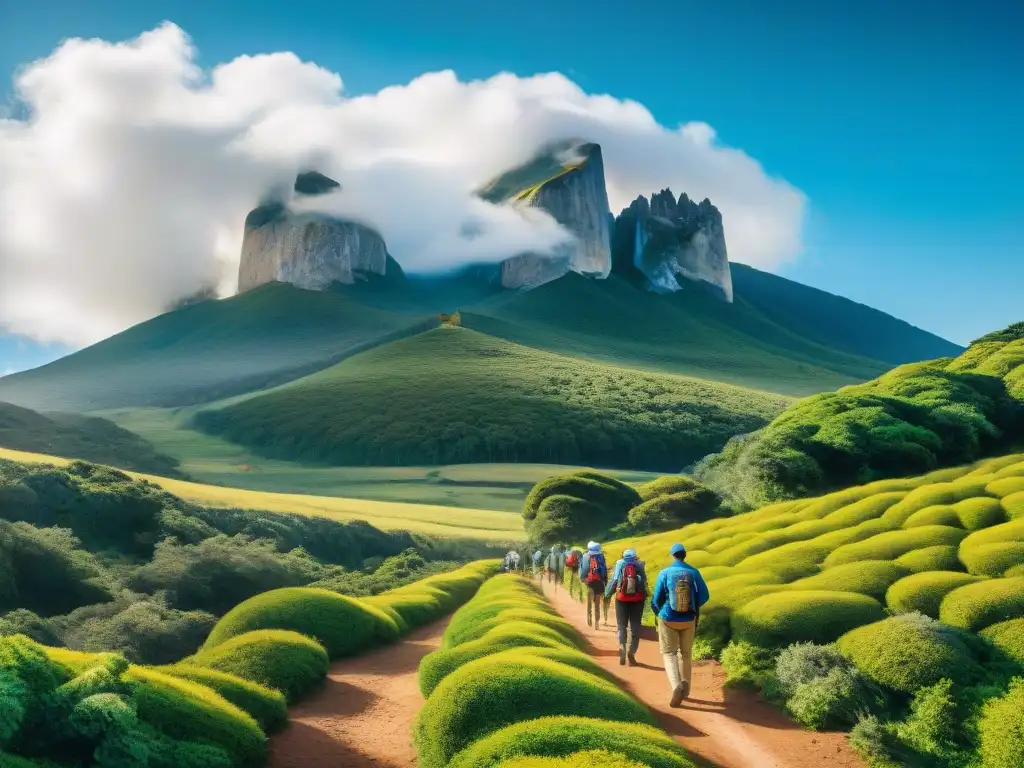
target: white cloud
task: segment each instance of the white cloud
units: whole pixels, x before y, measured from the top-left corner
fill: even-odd
[[[640,103],[587,93],[559,73],[523,78],[503,73],[483,81],[461,82],[451,71],[431,73],[371,95],[345,98],[340,76],[287,53],[241,57],[204,73],[196,63],[197,53],[181,28],[166,24],[125,43],[73,39],[20,72],[15,84],[27,118],[0,120],[0,327],[38,339],[78,345],[95,341],[158,313],[172,301],[213,282],[229,288],[235,278],[243,217],[271,187],[287,185],[300,168],[315,167],[344,184],[336,203],[379,228],[397,260],[412,271],[472,260],[499,259],[526,247],[549,247],[562,233],[544,215],[528,220],[475,199],[468,192],[552,139],[579,136],[602,144],[612,208],[616,211],[636,196],[669,186],[698,200],[709,196],[722,211],[732,258],[769,269],[800,253],[804,195],[784,182],[767,176],[757,162],[738,150],[717,145],[714,130],[702,122],[666,129]],[[483,233],[470,242],[459,236],[469,222]]]

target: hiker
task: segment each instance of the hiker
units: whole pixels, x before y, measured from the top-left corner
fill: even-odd
[[[504,559],[504,568],[505,572],[510,573],[516,572],[518,569],[520,557],[518,553],[514,550],[510,550],[506,555]]]
[[[553,582],[557,588],[557,583],[561,580],[564,556],[559,546],[552,546],[546,560],[547,579],[549,584]]]
[[[628,661],[630,666],[637,666],[635,655],[639,645],[641,623],[647,594],[647,578],[643,561],[639,560],[635,549],[628,548],[623,551],[623,557],[616,562],[614,571],[605,591],[605,598],[615,597],[619,650],[619,663],[624,666]],[[629,642],[627,650],[627,628]]]
[[[540,549],[539,549],[534,552],[532,559],[533,565],[533,575],[539,579],[542,579],[542,574],[541,567],[543,559],[543,554]]]
[[[591,541],[581,559],[579,570],[579,577],[586,593],[587,613],[588,625],[598,629],[600,624],[602,600],[608,575],[606,562],[599,543]]]
[[[667,676],[672,690],[670,705],[677,708],[689,695],[691,682],[692,658],[692,647],[699,618],[700,608],[709,600],[709,593],[706,583],[698,570],[685,562],[686,548],[680,543],[675,543],[669,549],[673,561],[659,573],[653,593],[651,606],[657,618],[660,651],[663,657]]]

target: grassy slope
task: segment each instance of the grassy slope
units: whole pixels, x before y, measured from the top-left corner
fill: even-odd
[[[299,494],[272,493],[214,486],[137,473],[129,473],[138,478],[144,478],[189,501],[214,507],[253,509],[323,517],[340,521],[363,520],[383,530],[405,530],[437,536],[466,538],[491,541],[505,541],[523,537],[522,520],[519,514],[481,509],[458,508],[423,504],[382,502]],[[23,462],[67,464],[70,460],[53,456],[16,451],[0,448],[0,458]]]
[[[160,453],[146,440],[106,419],[61,413],[43,414],[0,401],[0,446],[12,449],[37,453],[50,453],[59,452],[71,457],[132,470],[173,476],[179,474],[178,461],[170,456]]]
[[[340,467],[306,466],[299,463],[266,459],[241,446],[189,428],[188,422],[196,408],[176,409],[131,409],[103,414],[122,427],[143,436],[164,453],[180,461],[181,469],[197,482],[262,491],[295,493],[519,512],[528,492],[537,481],[568,470],[565,466],[545,464],[483,464],[395,467]],[[645,482],[658,477],[657,473],[621,470],[610,473],[626,482]]]
[[[274,457],[344,464],[440,464],[470,462],[547,462],[673,470],[705,454],[733,434],[757,428],[785,406],[782,397],[694,379],[637,372],[542,352],[462,328],[441,328],[376,348],[309,377],[223,409],[200,412],[196,421],[204,429]]]
[[[301,290],[285,284],[270,284],[227,300],[203,302],[160,316],[49,365],[0,379],[0,398],[36,409],[88,411],[119,407],[150,405],[169,406],[208,401],[285,381],[318,370],[359,349],[422,324],[424,319],[371,308],[338,294]]]
[[[877,376],[889,367],[886,363],[832,349],[799,335],[772,321],[738,295],[734,304],[726,304],[698,289],[667,296],[651,294],[615,275],[602,282],[571,275],[528,292],[503,294],[463,313],[463,324],[487,333],[541,349],[644,369],[698,377],[794,396],[804,396]]]
[[[893,365],[960,354],[963,348],[868,306],[741,264],[732,264],[732,276],[735,291],[745,302],[776,323],[805,338],[836,350],[880,360]]]

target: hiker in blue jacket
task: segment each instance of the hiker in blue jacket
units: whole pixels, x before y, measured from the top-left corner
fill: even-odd
[[[618,635],[620,665],[625,665],[628,660],[630,666],[637,666],[635,655],[639,645],[641,622],[648,589],[647,578],[643,561],[639,560],[635,549],[627,548],[623,553],[623,557],[616,562],[612,578],[608,582],[604,595],[608,600],[614,595],[616,602],[616,615]],[[629,644],[627,650],[627,628],[629,637]]]
[[[673,561],[659,573],[653,592],[651,607],[658,619],[659,644],[672,692],[670,703],[672,707],[678,707],[684,698],[688,697],[690,689],[692,664],[692,647],[700,609],[709,600],[709,592],[706,584],[698,569],[686,563],[686,549],[681,543],[675,543],[669,549]]]
[[[600,624],[602,599],[608,576],[607,564],[599,543],[590,541],[586,552],[581,559],[579,570],[579,577],[586,593],[588,626],[593,626],[596,630]]]

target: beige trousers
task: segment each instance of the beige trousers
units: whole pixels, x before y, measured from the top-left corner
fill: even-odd
[[[664,660],[666,672],[672,691],[682,682],[690,682],[692,669],[692,648],[695,632],[695,622],[675,622],[669,623],[659,620],[658,624],[659,646]]]

